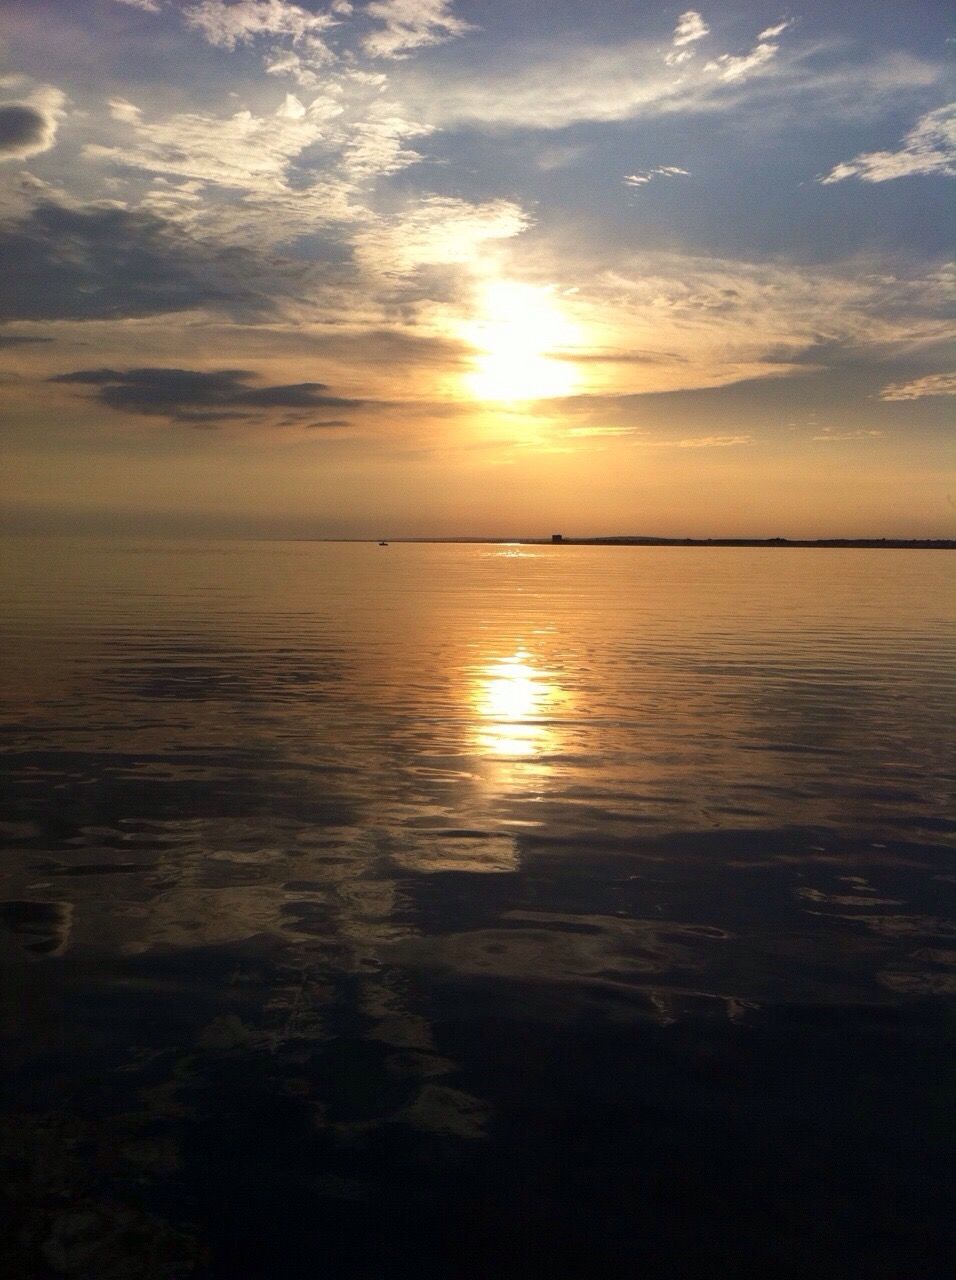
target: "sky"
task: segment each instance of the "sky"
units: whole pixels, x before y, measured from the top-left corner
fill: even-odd
[[[956,537],[952,244],[956,130],[952,69],[955,27],[943,2],[710,0],[699,9],[627,0],[0,0],[0,515],[10,531],[317,537],[566,535]]]

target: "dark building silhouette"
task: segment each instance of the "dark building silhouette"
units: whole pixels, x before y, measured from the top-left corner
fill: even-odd
[[[560,533],[553,533],[551,536],[552,543],[563,543],[563,535]]]

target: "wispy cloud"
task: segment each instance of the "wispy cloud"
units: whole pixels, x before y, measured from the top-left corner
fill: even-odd
[[[761,31],[758,35],[758,41],[764,41],[770,40],[780,35],[785,31],[793,26],[793,19],[784,19],[776,24],[768,27]]]
[[[652,169],[638,171],[624,177],[624,184],[633,188],[640,188],[651,182],[654,177],[659,176],[667,177],[680,176],[689,176],[688,170],[675,166],[659,166]]]
[[[413,50],[442,43],[473,30],[472,26],[452,12],[452,0],[374,0],[366,6],[366,15],[384,25],[364,38],[364,48],[374,58],[403,58]]]
[[[408,142],[431,132],[431,127],[406,118],[395,104],[382,97],[374,85],[366,92],[361,85],[352,93],[336,92],[334,84],[327,92],[305,101],[289,93],[270,116],[242,110],[225,117],[193,112],[148,120],[138,106],[121,99],[110,100],[110,115],[129,132],[109,145],[93,143],[84,148],[86,158],[109,164],[120,173],[136,170],[153,177],[154,186],[142,203],[188,225],[234,239],[282,242],[313,231],[322,224],[358,224],[373,218],[362,194],[377,180],[422,160]]]
[[[585,121],[621,121],[690,107],[714,92],[715,82],[702,86],[699,82],[676,76],[662,64],[656,47],[639,41],[612,47],[583,47],[561,50],[543,49],[528,56],[519,67],[443,68],[440,78],[419,67],[407,73],[397,73],[399,88],[421,118],[446,128],[458,125],[554,130]]]
[[[356,122],[342,152],[343,168],[350,178],[359,180],[390,175],[422,160],[421,154],[405,145],[409,139],[425,136],[433,131],[431,126],[420,124],[405,118],[388,102],[372,106],[367,119]]]
[[[616,45],[541,45],[523,48],[520,60],[497,58],[479,68],[466,62],[441,66],[440,73],[425,66],[395,66],[389,84],[418,119],[446,128],[559,130],[577,124],[661,118],[671,115],[775,110],[785,119],[798,110],[802,116],[877,115],[909,93],[926,91],[942,79],[942,65],[900,52],[869,59],[849,60],[844,51],[810,44],[786,46],[775,39],[759,40],[744,53],[721,53],[701,65],[665,66],[658,44],[642,40],[623,41]]]
[[[641,354],[636,364],[617,359],[585,360],[588,388],[599,393],[649,393],[729,385],[734,382],[810,372],[830,362],[836,352],[854,353],[854,358],[879,358],[881,353],[925,350],[947,337],[950,290],[946,278],[934,268],[913,277],[886,260],[856,261],[804,267],[781,262],[751,262],[659,253],[639,256],[602,267],[596,262],[580,262],[573,280],[580,288],[573,298],[574,318],[587,335],[590,350]]]
[[[688,10],[680,16],[673,34],[671,51],[665,56],[665,63],[669,66],[678,66],[692,59],[695,53],[688,46],[700,40],[709,33],[709,29],[699,12]]]
[[[343,110],[336,100],[325,98],[315,99],[307,109],[292,95],[288,95],[271,116],[258,116],[245,109],[225,118],[195,113],[177,114],[162,120],[146,120],[135,105],[115,99],[110,103],[113,117],[131,128],[130,142],[110,147],[93,144],[85,149],[90,159],[115,161],[125,166],[244,189],[280,182],[290,161],[321,136],[323,125]]]
[[[849,161],[838,164],[820,180],[824,185],[836,183],[852,177],[868,183],[879,183],[909,176],[935,174],[946,176],[956,176],[956,103],[951,103],[923,116],[905,136],[897,150],[862,153]]]
[[[852,440],[867,440],[880,438],[884,435],[882,431],[874,429],[838,430],[826,428],[821,433],[811,437],[814,442],[836,442]]]
[[[880,398],[889,401],[907,401],[930,397],[956,396],[956,373],[940,373],[925,376],[908,382],[891,384],[883,388],[880,393]]]
[[[490,244],[517,236],[531,224],[528,214],[514,201],[497,200],[474,204],[458,198],[429,196],[414,204],[402,214],[387,221],[380,220],[359,231],[355,239],[357,255],[362,264],[383,274],[401,276],[424,266],[472,265],[479,262]]]
[[[709,29],[699,13],[691,10],[681,14],[674,32],[672,43],[679,47],[698,41],[709,33]]]
[[[695,449],[719,447],[735,447],[749,445],[754,443],[754,436],[747,434],[731,434],[729,435],[709,435],[666,440],[659,440],[643,439],[639,443],[659,447],[690,448]]]
[[[229,49],[265,38],[272,40],[285,37],[305,47],[313,57],[318,53],[323,57],[328,56],[323,34],[337,21],[330,13],[315,13],[288,0],[209,0],[196,0],[183,10],[186,23],[200,31],[210,43]]]
[[[725,82],[738,81],[770,62],[779,51],[779,45],[766,41],[759,41],[748,53],[741,55],[723,54],[705,63],[704,71],[716,73]]]
[[[571,426],[566,429],[565,434],[571,438],[631,437],[635,436],[635,428],[628,426],[602,425],[590,425],[586,426]]]

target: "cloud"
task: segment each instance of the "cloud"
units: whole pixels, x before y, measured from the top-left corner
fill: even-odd
[[[917,175],[937,174],[943,176],[956,176],[956,103],[951,103],[923,116],[905,136],[898,150],[862,153],[850,161],[838,164],[825,176],[819,180],[824,186],[855,177],[865,182],[876,183]]]
[[[562,145],[546,146],[537,153],[534,160],[535,165],[541,172],[550,172],[564,168],[578,161],[585,153],[585,147],[571,144]]]
[[[847,431],[836,431],[825,427],[822,433],[811,437],[814,442],[830,442],[879,438],[883,435],[882,431],[871,429],[862,429]]]
[[[560,129],[583,121],[621,121],[685,105],[701,93],[698,87],[686,84],[662,64],[656,47],[633,42],[616,46],[542,50],[516,67],[443,67],[438,77],[419,67],[405,73],[396,72],[407,101],[413,102],[416,116],[441,126],[482,125],[498,128]]]
[[[317,13],[288,0],[195,0],[183,10],[184,20],[214,46],[232,51],[241,45],[261,47],[268,74],[290,76],[304,88],[319,89],[340,60],[326,42],[327,34],[338,24],[339,18],[351,12],[351,6],[339,0],[331,6],[329,12]]]
[[[772,60],[780,49],[775,43],[761,41],[748,53],[744,55],[723,54],[705,64],[704,71],[717,73],[721,79],[728,82],[740,80]]]
[[[680,15],[673,36],[672,45],[679,47],[698,41],[709,33],[709,29],[699,12],[691,10]]]
[[[951,330],[947,318],[951,287],[944,273],[933,266],[921,273],[883,258],[802,266],[784,261],[753,262],[657,252],[620,260],[583,256],[573,265],[562,263],[566,282],[580,287],[567,303],[593,352],[640,352],[641,361],[628,364],[614,359],[582,360],[588,394],[643,394],[721,386],[737,382],[811,372],[852,355],[854,361],[918,352],[945,340]]]
[[[278,280],[269,280],[263,291],[263,264],[246,252],[201,244],[154,214],[107,205],[69,206],[44,198],[23,215],[0,224],[0,255],[6,264],[0,276],[0,320],[101,319],[155,315],[170,312],[211,308],[246,317],[270,311]]]
[[[65,94],[52,86],[36,86],[20,100],[0,102],[0,160],[21,160],[44,152],[52,148],[55,142],[57,127],[64,114]],[[26,83],[20,76],[0,80],[0,90],[22,86]]]
[[[784,19],[776,24],[766,28],[759,33],[758,40],[763,41],[771,40],[793,26],[793,19]]]
[[[329,82],[323,92],[310,98],[287,94],[272,115],[242,110],[223,117],[194,112],[176,114],[162,119],[146,119],[136,105],[119,98],[110,100],[110,115],[126,129],[113,145],[88,144],[83,155],[122,170],[137,170],[154,175],[154,186],[142,202],[198,233],[222,240],[282,243],[335,224],[362,224],[374,220],[367,194],[377,180],[423,160],[409,141],[432,133],[432,126],[411,119],[381,93],[380,78],[351,73],[343,80]]]
[[[277,46],[270,50],[264,57],[266,74],[277,76],[290,76],[302,89],[319,90],[324,83],[328,84],[329,74],[325,67],[326,57],[317,60],[303,57],[293,49],[282,48]]]
[[[639,188],[650,183],[655,176],[669,177],[674,176],[689,176],[689,171],[675,166],[660,166],[649,170],[638,171],[625,177],[624,184],[634,188]]]
[[[335,17],[327,13],[317,14],[287,0],[215,0],[197,0],[184,9],[184,18],[188,25],[200,31],[212,45],[234,50],[239,44],[249,44],[264,38],[274,40],[286,38],[303,47],[313,59],[328,60],[331,56],[322,35],[336,23]]]
[[[22,345],[42,343],[48,343],[52,341],[50,337],[41,336],[0,333],[0,350],[9,347],[13,347]]]
[[[680,66],[694,57],[694,51],[687,47],[706,36],[710,30],[698,12],[690,10],[680,16],[672,38],[672,49],[665,57],[665,63],[669,66]]]
[[[113,112],[121,111],[131,135],[114,146],[89,145],[83,152],[88,159],[110,164],[121,170],[138,170],[154,175],[154,187],[143,203],[210,240],[275,244],[314,232],[325,223],[361,221],[366,211],[351,202],[357,181],[371,173],[373,153],[385,160],[392,171],[421,157],[400,145],[397,122],[393,119],[373,137],[375,121],[370,121],[364,147],[351,168],[343,152],[344,140],[355,132],[333,124],[344,108],[332,94],[318,96],[307,106],[290,93],[271,116],[241,110],[223,118],[194,112],[178,114],[159,120],[145,120],[132,104],[114,101]],[[324,170],[316,173],[314,163],[300,165],[300,156],[311,147],[326,151]]]
[[[686,358],[675,353],[659,351],[649,352],[626,350],[591,350],[584,352],[572,351],[555,353],[553,358],[569,360],[581,364],[633,365],[654,365],[684,362]]]
[[[414,49],[443,43],[474,29],[471,25],[451,13],[451,0],[373,0],[366,6],[366,15],[384,24],[382,28],[369,34],[363,42],[366,50],[373,58],[399,58],[407,56]]]
[[[134,104],[114,99],[111,103],[112,115],[132,130],[130,142],[110,147],[92,145],[85,148],[86,158],[109,161],[154,173],[175,175],[242,189],[276,188],[282,186],[288,165],[307,147],[321,139],[323,125],[343,110],[336,100],[319,96],[307,108],[293,95],[288,95],[271,116],[258,116],[245,109],[223,118],[193,113],[177,114],[158,121],[146,121]]]
[[[23,157],[48,148],[51,140],[47,135],[46,122],[40,112],[24,104],[8,103],[0,105],[0,153],[7,157]]]
[[[752,444],[754,440],[753,435],[743,434],[734,435],[712,435],[693,437],[688,437],[672,440],[641,440],[640,443],[652,445],[656,447],[695,448],[734,447]]]
[[[424,371],[443,371],[466,368],[473,349],[465,342],[443,333],[415,332],[407,328],[386,329],[365,327],[345,329],[338,324],[318,332],[297,330],[294,336],[300,340],[294,349],[301,352],[304,359],[320,358],[327,363],[353,365],[360,364],[367,377],[391,376],[401,371],[418,376]],[[282,330],[282,345],[287,351],[291,333]]]
[[[122,3],[128,6],[140,9],[149,12],[160,12],[161,7],[158,0],[117,0],[118,3]]]
[[[573,426],[566,429],[565,434],[570,437],[576,438],[633,437],[635,433],[634,427],[629,426],[595,425],[596,426]]]
[[[137,106],[121,98],[108,99],[108,107],[111,118],[119,123],[135,125],[139,125],[142,117],[142,112]]]
[[[956,395],[956,373],[940,373],[925,376],[906,383],[891,384],[883,388],[880,393],[880,398],[887,401],[906,401],[920,399],[926,397],[942,397]]]
[[[550,43],[522,49],[520,58],[490,55],[480,66],[469,60],[446,61],[439,69],[398,64],[389,80],[415,118],[444,128],[471,127],[556,130],[587,122],[613,122],[661,117],[676,113],[697,114],[738,111],[759,105],[762,111],[776,109],[782,122],[799,116],[860,118],[897,106],[902,95],[940,83],[942,65],[896,52],[849,63],[831,48],[809,44],[788,49],[774,40],[759,41],[745,54],[722,53],[699,68],[666,66],[657,44],[635,39],[613,45],[561,45]]]
[[[433,130],[432,126],[418,124],[394,113],[389,104],[385,103],[373,109],[367,119],[356,124],[342,150],[343,168],[351,179],[358,180],[389,175],[421,161],[422,155],[404,145],[407,139],[430,134]]]
[[[380,222],[360,232],[356,238],[356,253],[361,263],[382,274],[401,276],[423,266],[447,266],[476,263],[491,242],[509,239],[521,233],[530,225],[530,218],[520,206],[513,201],[497,200],[474,204],[458,198],[433,196],[425,198],[389,222]]]
[[[147,416],[161,416],[172,420],[200,425],[212,425],[232,420],[259,418],[269,410],[297,411],[285,415],[285,424],[298,421],[304,411],[310,415],[316,408],[357,408],[361,401],[331,395],[326,384],[315,382],[282,385],[248,386],[255,375],[249,371],[229,369],[201,371],[180,368],[144,367],[122,370],[108,368],[80,370],[49,379],[55,383],[95,387],[94,398],[111,409]],[[324,423],[311,422],[306,425],[341,425],[340,419]]]

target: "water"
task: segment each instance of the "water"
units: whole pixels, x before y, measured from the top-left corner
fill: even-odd
[[[945,552],[273,543],[153,544],[15,540],[3,547],[2,1031],[7,1082],[2,1142],[8,1275],[114,1278],[557,1275],[934,1277],[946,1274],[947,1172],[952,1151],[946,1010],[954,990],[952,827],[953,561]]]

